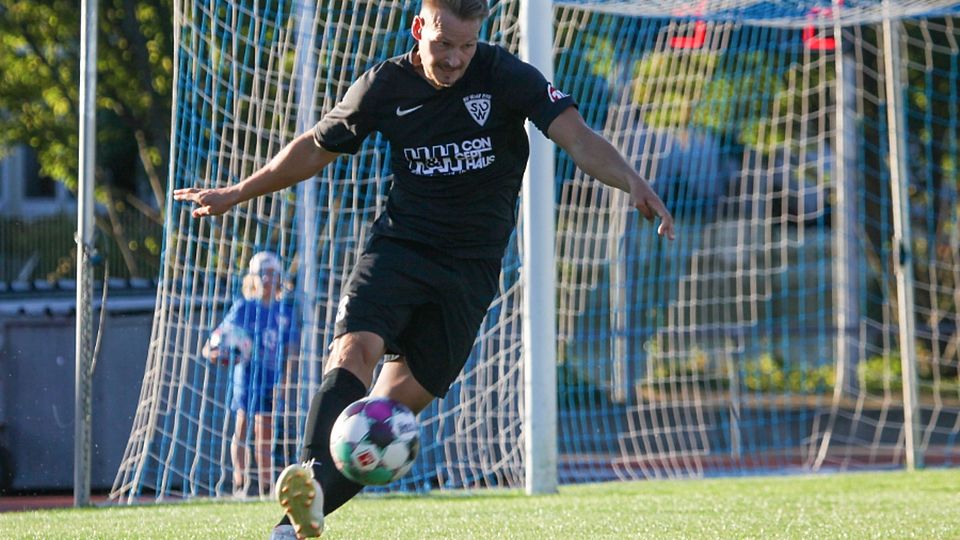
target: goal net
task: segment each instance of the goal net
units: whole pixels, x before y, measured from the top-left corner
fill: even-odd
[[[651,183],[677,218],[677,240],[667,243],[630,208],[628,196],[583,175],[562,151],[556,157],[559,478],[561,482],[905,466],[910,448],[927,464],[956,465],[960,410],[958,291],[960,276],[960,104],[960,3],[934,0],[894,2],[871,0],[768,2],[744,0],[635,2],[596,0],[553,4],[555,85],[575,98],[588,124],[608,138]],[[272,413],[270,463],[251,461],[248,476],[255,484],[258,466],[276,472],[297,457],[309,399],[319,385],[340,291],[390,187],[388,148],[373,136],[355,156],[342,156],[316,178],[283,192],[246,202],[218,219],[193,220],[190,206],[168,202],[157,308],[138,410],[111,497],[121,501],[228,495],[235,489],[230,446],[236,420],[230,410],[231,368],[213,365],[200,351],[241,291],[252,254],[270,250],[283,262],[286,301],[298,318],[298,354],[280,380]],[[174,143],[170,187],[229,185],[249,175],[335,104],[356,77],[376,62],[411,49],[409,29],[418,1],[178,0],[176,6]],[[412,472],[386,489],[399,490],[522,485],[524,479],[521,342],[522,242],[514,238],[504,259],[500,285],[466,367],[448,395],[420,414],[422,448]],[[519,0],[496,1],[481,38],[517,51]]]

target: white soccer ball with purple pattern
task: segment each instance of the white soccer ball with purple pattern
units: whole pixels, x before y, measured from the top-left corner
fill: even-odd
[[[346,408],[336,420],[331,432],[330,449],[335,465],[349,480],[366,485],[385,485],[401,477],[412,467],[419,448],[419,432],[415,416],[406,406],[389,398],[369,397],[357,401]]]

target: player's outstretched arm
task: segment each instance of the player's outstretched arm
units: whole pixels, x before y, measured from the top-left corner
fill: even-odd
[[[233,185],[219,188],[184,188],[175,190],[173,194],[174,200],[193,202],[196,206],[192,213],[193,217],[200,217],[223,214],[235,205],[258,196],[284,189],[315,175],[339,155],[315,145],[312,130],[300,135],[281,150],[270,162],[243,181]]]
[[[625,191],[630,194],[633,204],[647,220],[652,220],[659,216],[661,222],[658,228],[658,234],[672,240],[675,236],[673,219],[663,202],[644,179],[627,163],[617,149],[604,138],[587,126],[582,117],[574,107],[570,107],[558,116],[548,128],[548,136],[568,153],[582,171],[608,185]]]

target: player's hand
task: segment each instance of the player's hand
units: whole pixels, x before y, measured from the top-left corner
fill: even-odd
[[[217,364],[225,366],[229,364],[229,355],[221,355],[221,351],[219,347],[212,347],[205,344],[202,350],[202,355],[206,358],[213,364]]]
[[[218,215],[222,214],[229,210],[236,202],[233,191],[228,188],[183,188],[174,190],[173,195],[174,200],[179,201],[193,202],[196,206],[192,212],[192,216],[195,218]]]
[[[653,221],[656,217],[660,218],[661,222],[658,228],[658,234],[671,240],[675,239],[674,221],[672,216],[661,199],[644,180],[637,178],[630,186],[630,193],[633,204],[641,214],[648,220]]]

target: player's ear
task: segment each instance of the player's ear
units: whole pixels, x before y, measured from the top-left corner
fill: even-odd
[[[420,41],[422,38],[422,32],[424,24],[424,19],[418,15],[413,18],[411,29],[411,33],[413,37],[416,41]]]

